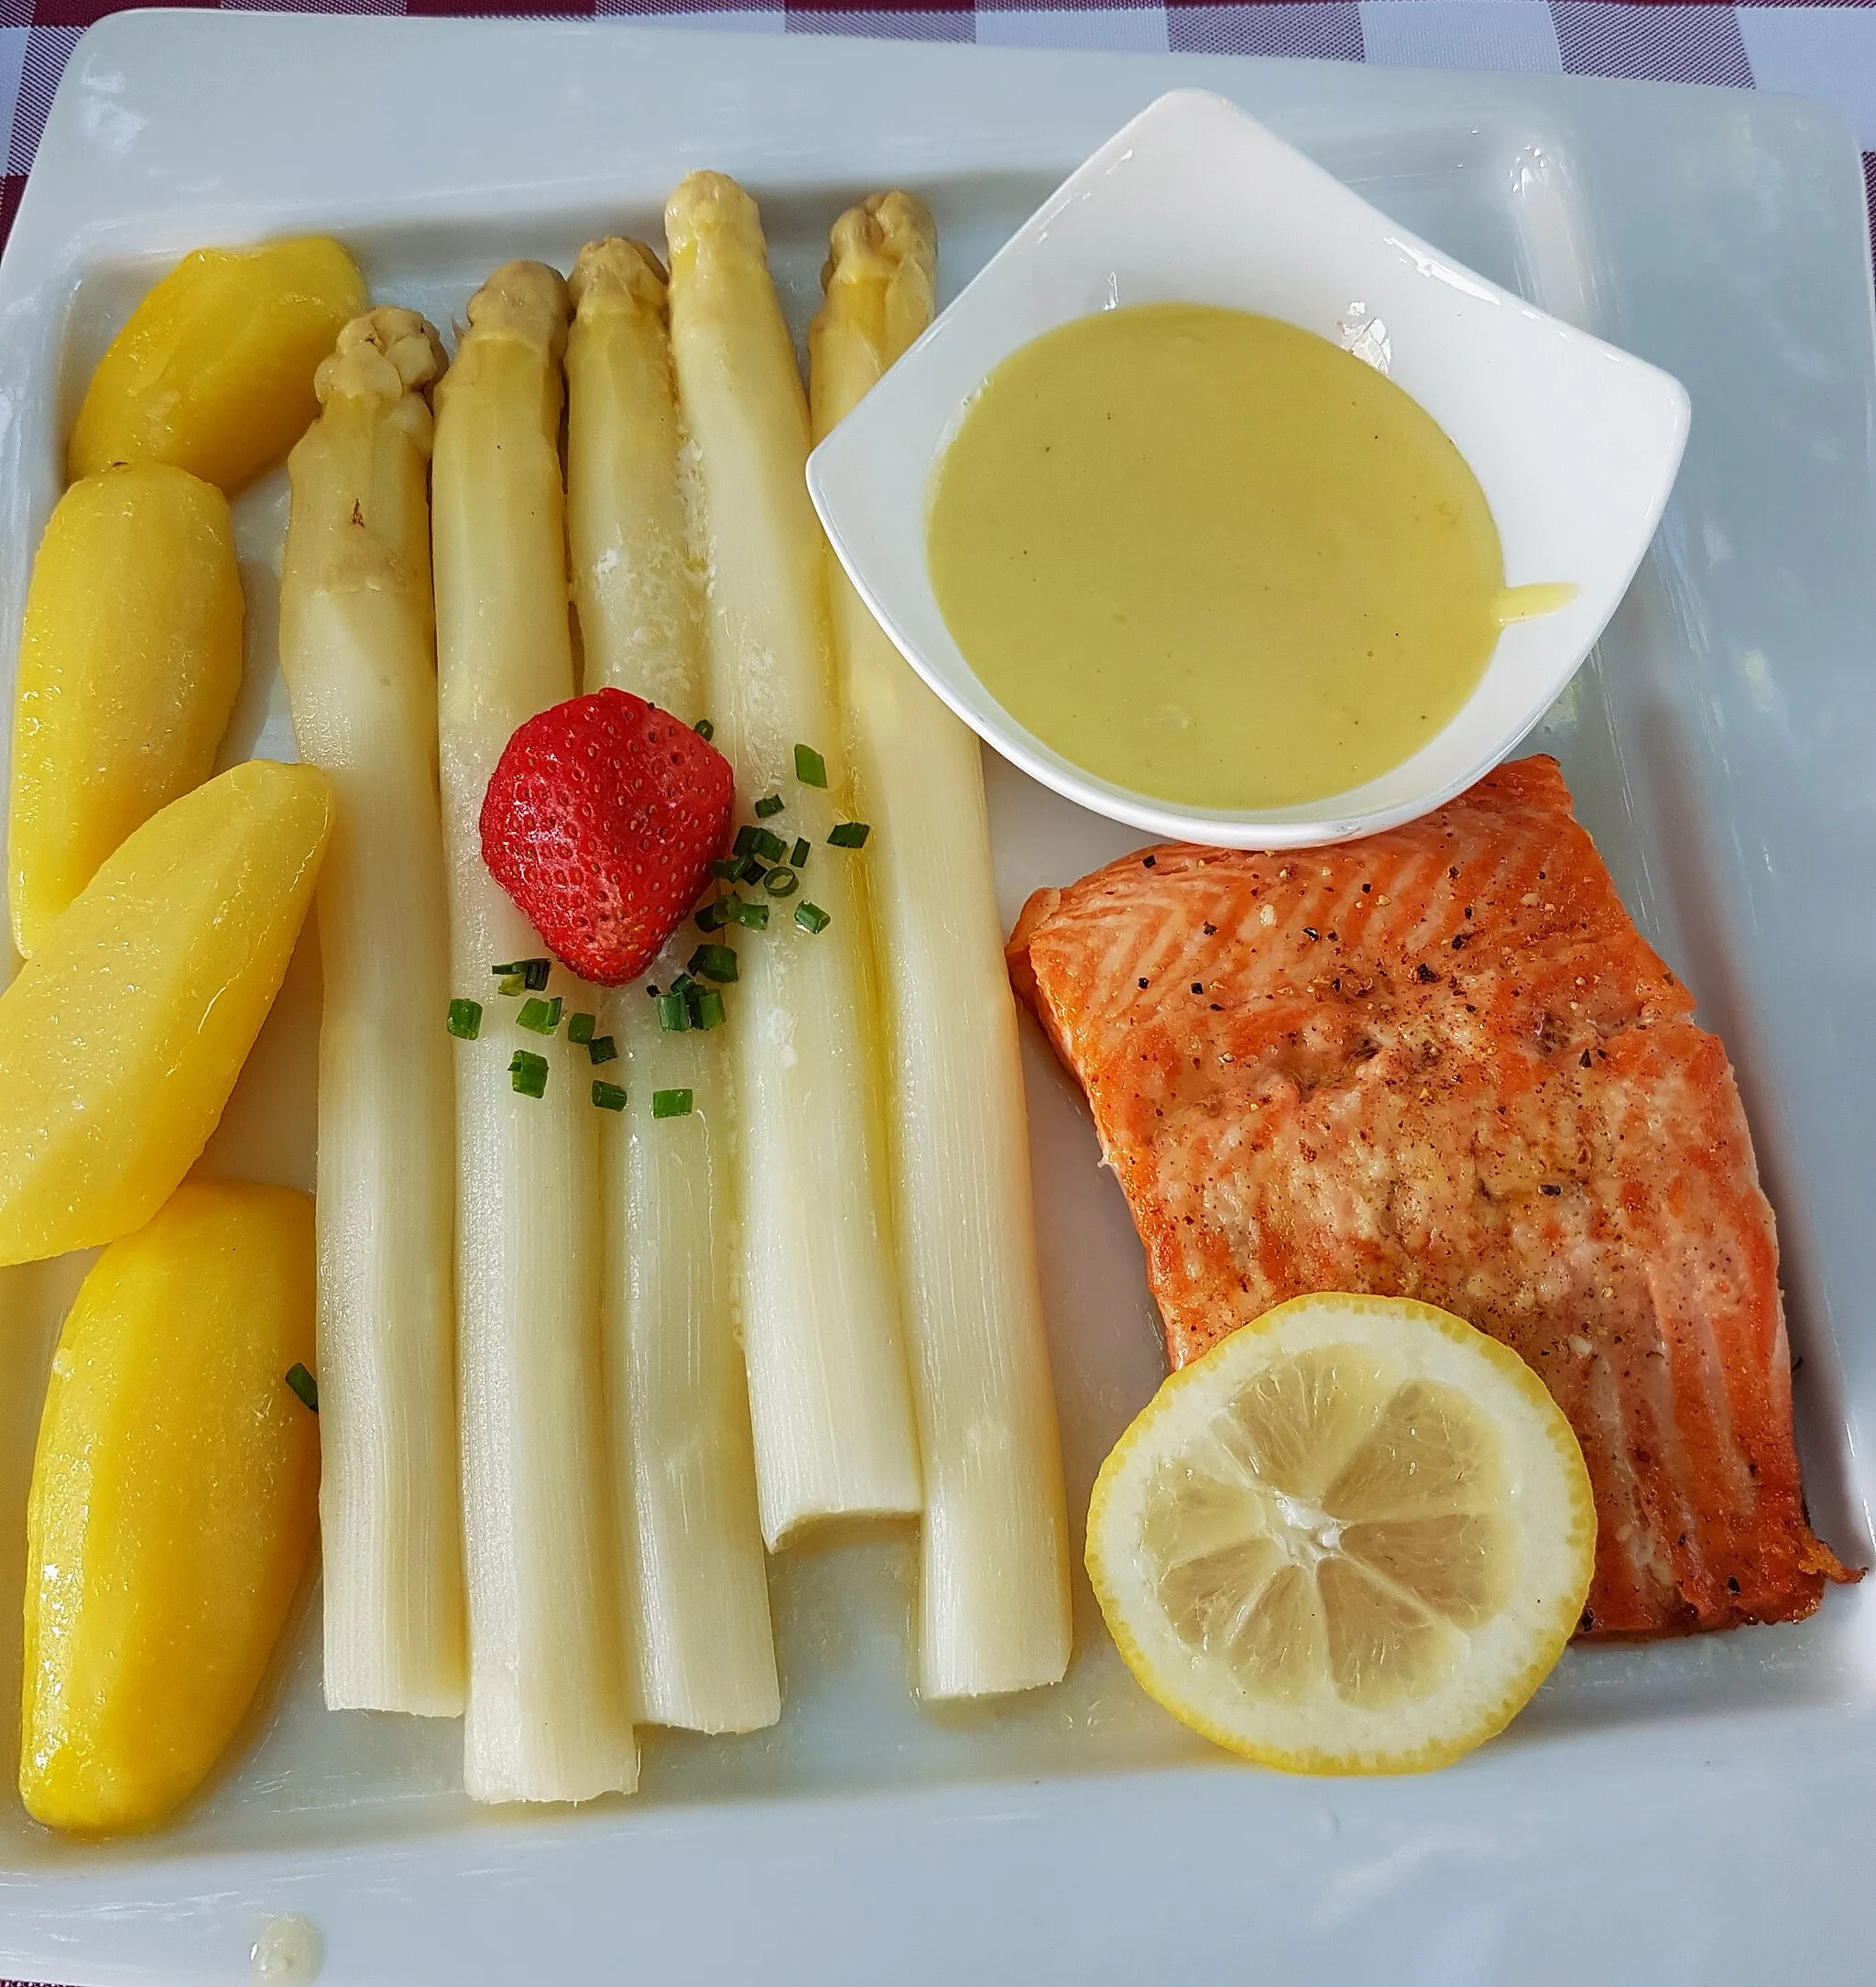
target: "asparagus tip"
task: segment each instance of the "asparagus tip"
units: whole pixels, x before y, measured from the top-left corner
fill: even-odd
[[[579,252],[568,281],[569,295],[576,311],[616,309],[625,311],[646,309],[661,320],[667,310],[668,276],[663,264],[650,246],[641,241],[614,236],[587,243]]]
[[[702,170],[688,175],[671,194],[666,210],[667,244],[673,260],[706,232],[724,231],[743,235],[758,252],[767,254],[756,202],[735,180],[719,172]]]
[[[564,342],[569,306],[567,284],[558,271],[538,261],[513,261],[497,269],[469,301],[466,315],[470,330],[496,336],[508,336],[548,348],[557,358]]]
[[[334,398],[376,398],[394,402],[408,392],[422,393],[440,375],[445,363],[442,346],[435,330],[417,312],[396,307],[378,307],[349,322],[340,332],[334,350],[320,366],[315,376],[315,391],[322,407]]]

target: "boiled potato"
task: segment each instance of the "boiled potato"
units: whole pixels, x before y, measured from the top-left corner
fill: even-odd
[[[311,900],[333,816],[330,783],[318,770],[258,761],[234,768],[171,803],[134,832],[104,864],[0,999],[0,1263],[16,1263],[114,1240],[147,1222],[180,1183],[212,1132],[278,988]]]
[[[346,250],[329,239],[308,236],[242,250],[202,249],[188,256],[149,292],[109,347],[93,377],[70,442],[67,471],[74,480],[118,464],[156,461],[180,466],[233,494],[285,455],[317,414],[312,377],[344,323],[366,309],[365,285]]]
[[[88,1274],[60,1333],[42,1417],[29,1497],[20,1791],[29,1813],[47,1826],[85,1831],[135,1830],[161,1821],[203,1781],[251,1703],[305,1572],[316,1530],[319,1460],[317,1417],[287,1383],[289,1370],[314,1359],[314,1227],[311,1198],[285,1188],[229,1183],[183,1185],[148,1224],[109,1247]]]
[[[30,957],[49,926],[125,837],[157,811],[207,778],[240,686],[243,662],[243,599],[227,502],[218,488],[179,468],[149,463],[83,478],[70,488],[54,510],[35,561],[19,650],[8,834],[11,919],[16,946]]]

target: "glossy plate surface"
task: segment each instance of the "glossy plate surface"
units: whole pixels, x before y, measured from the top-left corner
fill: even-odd
[[[1693,396],[1691,446],[1654,550],[1592,661],[1543,726],[1631,906],[1732,1049],[1781,1224],[1813,1518],[1846,1556],[1867,1557],[1876,1398],[1876,1228],[1868,1212],[1876,846],[1871,321],[1861,180],[1851,143],[1827,113],[1767,97],[1540,77],[1478,78],[1228,60],[1081,57],[573,26],[198,14],[117,16],[83,39],[68,71],[0,278],[0,606],[11,646],[32,545],[57,489],[58,441],[97,352],[166,258],[198,244],[318,226],[353,244],[380,300],[415,303],[445,326],[488,268],[517,253],[566,261],[591,234],[655,230],[666,191],[693,166],[735,171],[762,199],[791,313],[806,322],[830,221],[851,198],[902,181],[936,207],[950,297],[1096,144],[1171,86],[1227,94],[1444,254],[1676,375]],[[1865,1591],[1833,1593],[1814,1622],[1668,1647],[1574,1652],[1509,1736],[1443,1776],[1391,1784],[1295,1782],[1219,1761],[1144,1701],[1079,1599],[1077,1665],[1063,1689],[994,1711],[927,1717],[906,1698],[904,1552],[889,1540],[779,1562],[774,1580],[788,1710],[776,1731],[735,1742],[653,1737],[640,1798],[555,1818],[474,1811],[461,1795],[455,1728],[322,1711],[310,1615],[239,1760],[175,1832],[98,1850],[53,1840],[27,1824],[11,1794],[11,1715],[0,1720],[0,1972],[80,1982],[236,1983],[269,1916],[301,1913],[323,1936],[325,1982],[396,1987],[603,1980],[1134,1983],[1177,1978],[1579,1985],[1587,1974],[1659,1986],[1863,1977],[1876,1922],[1866,1877],[1876,1848],[1876,1619]],[[1029,1075],[1043,1266],[1073,1500],[1161,1373],[1138,1246],[1076,1097],[1031,1036]],[[83,1265],[69,1261],[0,1278],[0,1707],[16,1701],[22,1503],[50,1337]],[[205,1164],[310,1185],[316,960],[303,955]],[[1034,886],[1077,876],[1137,839],[992,760],[991,796],[1006,917]],[[240,506],[254,645],[231,750],[290,751],[270,631],[282,503],[278,478]]]

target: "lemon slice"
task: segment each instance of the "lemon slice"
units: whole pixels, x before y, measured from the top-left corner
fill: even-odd
[[[1539,1379],[1517,1356],[1453,1316],[1420,1303],[1320,1294],[1279,1305],[1168,1380],[1108,1456],[1093,1490],[1086,1564],[1109,1628],[1135,1677],[1174,1716],[1217,1744],[1276,1768],[1313,1774],[1402,1773],[1445,1765],[1504,1728],[1553,1667],[1581,1614],[1594,1566],[1595,1522],[1590,1485],[1576,1437]]]

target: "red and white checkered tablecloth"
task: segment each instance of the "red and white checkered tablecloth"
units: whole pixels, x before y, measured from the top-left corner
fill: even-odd
[[[1845,115],[1862,145],[1866,184],[1876,188],[1876,0],[1830,5],[1713,4],[1713,0],[1132,0],[1123,5],[987,5],[981,0],[926,0],[919,6],[887,10],[845,0],[766,5],[763,0],[254,0],[265,11],[409,15],[649,18],[777,33],[840,33],[1018,46],[1304,57],[1433,68],[1552,71],[1772,89],[1825,100]],[[0,179],[0,242],[10,227],[61,71],[84,27],[137,0],[0,0],[0,119],[7,132],[4,180]]]
[[[594,0],[560,5],[496,0],[256,0],[249,10],[391,16],[657,19],[688,27],[777,33],[847,34],[1008,46],[1156,52],[1179,51],[1334,60],[1428,68],[1554,72],[1761,88],[1823,100],[1844,115],[1862,147],[1865,183],[1876,209],[1876,0],[1800,5],[1763,0],[1735,5],[1710,0],[1130,0],[1116,5],[990,5],[979,0],[933,0],[904,8],[731,0],[714,6],[677,0]],[[63,67],[87,25],[147,0],[0,0],[0,122],[8,133],[0,196],[0,243],[10,229]]]

